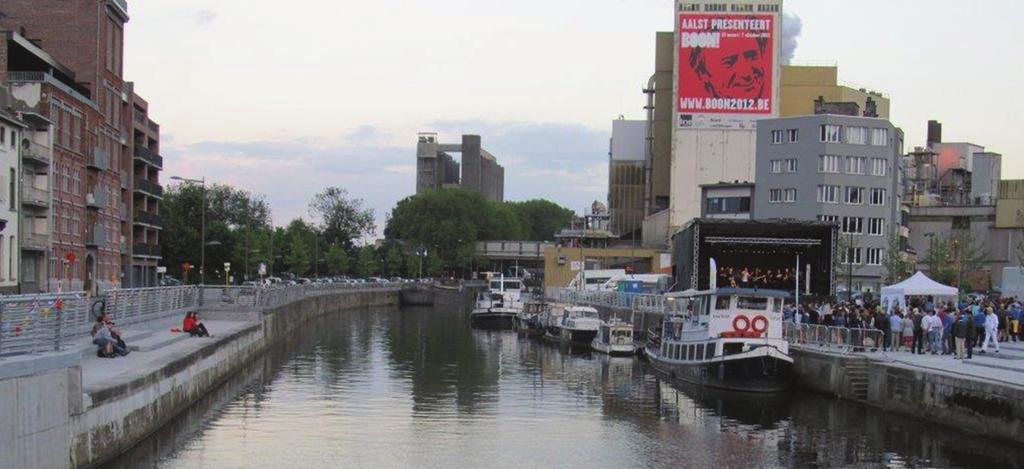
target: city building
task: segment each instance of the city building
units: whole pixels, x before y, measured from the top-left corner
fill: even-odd
[[[134,83],[128,81],[131,97],[132,160],[125,159],[121,169],[123,193],[121,210],[123,220],[131,220],[131,225],[125,223],[122,229],[122,261],[124,280],[129,287],[157,286],[158,282],[157,271],[161,258],[160,235],[163,227],[160,206],[164,191],[158,180],[163,167],[163,159],[160,153],[160,126],[148,116],[148,102],[134,92]]]
[[[755,184],[751,182],[724,182],[701,185],[701,218],[750,219],[753,212],[753,199]]]
[[[20,159],[19,143],[27,126],[13,113],[0,109],[0,183],[0,254],[0,293],[16,293],[18,289],[20,260],[20,249],[18,243],[20,239],[20,201],[18,195]]]
[[[22,109],[17,113],[26,126],[20,144],[21,155],[20,194],[21,214],[20,218],[21,232],[20,240],[21,260],[19,283],[21,293],[33,293],[46,291],[50,276],[50,263],[47,257],[50,252],[53,223],[51,208],[53,197],[52,193],[54,172],[52,167],[53,157],[54,127],[50,121],[38,113]]]
[[[504,169],[493,155],[482,148],[480,135],[463,135],[461,143],[457,144],[440,143],[436,133],[425,132],[418,134],[417,149],[417,177],[416,194],[431,190],[445,188],[458,187],[476,192],[488,200],[504,201]],[[460,153],[461,164],[455,162],[452,153]],[[461,166],[461,178],[459,172]]]
[[[909,244],[917,255],[917,269],[929,273],[928,253],[933,245],[940,240],[951,242],[971,242],[981,252],[981,268],[963,272],[963,284],[957,286],[967,291],[974,290],[987,290],[1001,283],[1004,266],[1020,266],[1020,247],[1022,240],[1021,224],[999,227],[997,220],[997,205],[954,205],[917,206],[910,207],[909,217],[910,235]]]
[[[815,114],[815,101],[819,99],[832,103],[854,103],[862,110],[867,111],[872,108],[877,117],[889,120],[890,99],[881,92],[840,84],[838,78],[838,67],[834,65],[783,65],[781,69],[780,117],[791,117]]]
[[[15,97],[54,124],[53,164],[52,231],[49,259],[49,289],[86,289],[155,284],[155,276],[137,276],[141,283],[133,282],[134,265],[154,271],[159,258],[158,235],[135,228],[133,209],[140,193],[158,199],[162,191],[158,182],[158,170],[147,169],[141,174],[135,174],[133,115],[136,102],[133,87],[123,79],[124,25],[128,20],[126,0],[12,0],[3,3],[0,27],[7,36],[0,60],[5,60],[0,77],[9,84]],[[143,213],[158,213],[158,204],[143,198]],[[132,241],[140,241],[144,252],[136,257]]]
[[[753,214],[755,219],[784,219],[829,221],[839,225],[844,247],[840,261],[850,266],[851,275],[838,281],[841,290],[878,292],[882,286],[883,260],[893,241],[907,234],[902,225],[902,157],[903,133],[887,120],[854,115],[821,114],[759,121],[757,131],[757,169]]]
[[[611,220],[610,231],[621,238],[639,238],[639,231],[645,215],[645,200],[646,182],[645,171],[647,147],[647,121],[618,119],[612,122],[612,136],[609,147],[609,170],[608,207]]]
[[[674,49],[674,112],[671,148],[669,230],[680,227],[701,213],[701,185],[727,181],[750,181],[755,179],[755,158],[759,120],[779,117],[781,23],[783,2],[779,0],[748,0],[740,2],[677,2]],[[653,238],[668,239],[658,234]]]

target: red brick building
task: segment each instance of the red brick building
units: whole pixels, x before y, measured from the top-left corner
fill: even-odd
[[[53,246],[50,256],[51,285],[67,268],[71,289],[88,288],[94,279],[102,287],[155,285],[155,269],[159,259],[159,202],[163,195],[158,176],[163,163],[159,155],[159,127],[148,118],[148,104],[134,93],[132,84],[123,81],[123,54],[124,24],[129,20],[125,0],[5,0],[0,6],[0,30],[6,31],[7,40],[0,50],[0,77],[31,102],[25,101],[55,123],[53,212],[54,224]]]

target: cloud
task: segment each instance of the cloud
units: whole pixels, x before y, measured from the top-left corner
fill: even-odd
[[[215,21],[219,17],[216,13],[208,9],[204,9],[199,11],[198,11],[192,15],[192,19],[198,24],[202,26],[208,25]]]
[[[386,140],[388,133],[371,126],[363,126],[335,141],[304,136],[293,139],[243,142],[233,141],[204,141],[185,145],[167,141],[163,149],[167,174],[194,177],[206,176],[208,180],[232,185],[266,197],[271,206],[275,223],[284,224],[296,217],[307,217],[309,199],[327,186],[342,186],[374,210],[378,226],[377,234],[381,236],[387,215],[396,202],[415,193],[415,140],[411,137],[407,146],[371,143]],[[480,133],[484,148],[496,156],[505,169],[506,200],[546,198],[578,211],[594,200],[604,201],[607,185],[607,132],[578,125],[553,123],[513,123],[468,120],[435,122],[431,127],[441,132],[442,141],[458,141],[462,133]]]

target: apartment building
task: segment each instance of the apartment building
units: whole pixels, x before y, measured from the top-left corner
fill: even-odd
[[[908,234],[901,217],[902,152],[903,134],[887,120],[853,115],[821,114],[808,116],[761,120],[757,129],[756,183],[753,208],[755,220],[773,218],[829,221],[839,225],[845,251],[840,253],[840,262],[849,265],[852,275],[836,280],[842,290],[877,292],[881,289],[885,255],[895,237],[897,245],[905,245]]]
[[[18,272],[20,253],[18,242],[20,235],[19,205],[20,201],[17,193],[19,177],[20,159],[18,144],[22,138],[26,126],[16,115],[5,110],[0,110],[0,293],[15,293],[18,289]]]
[[[131,287],[154,286],[158,283],[156,270],[161,259],[160,244],[160,235],[163,225],[159,207],[163,196],[163,189],[159,182],[159,176],[163,166],[159,145],[160,126],[148,116],[148,104],[143,98],[132,92],[132,137],[133,159],[122,171],[132,191],[123,198],[123,206],[124,219],[131,220],[131,224],[123,234],[124,238],[131,241],[122,245],[125,250],[130,249],[130,255],[122,257],[122,263],[125,267],[125,282]],[[135,85],[129,82],[130,88]]]

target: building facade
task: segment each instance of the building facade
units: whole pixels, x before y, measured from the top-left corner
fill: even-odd
[[[0,58],[4,62],[0,78],[7,82],[18,101],[53,123],[51,233],[47,259],[48,290],[71,290],[156,285],[155,267],[159,260],[159,199],[163,194],[159,182],[159,127],[149,119],[147,106],[123,77],[124,24],[128,21],[126,0],[11,0],[1,6],[0,27],[7,37]],[[135,117],[141,106],[142,120]],[[137,213],[141,223],[134,221]]]
[[[852,275],[837,281],[842,290],[877,292],[881,289],[885,255],[891,245],[900,246],[899,238],[906,234],[902,221],[902,132],[885,119],[824,114],[760,121],[758,126],[757,175],[753,211],[755,219],[785,219],[830,221],[839,225],[844,249],[839,260],[848,265]]]
[[[17,113],[27,127],[24,132],[20,145],[21,154],[20,191],[21,215],[20,219],[21,227],[20,247],[21,251],[20,293],[33,293],[46,291],[51,274],[48,256],[50,252],[53,223],[51,208],[53,200],[53,161],[54,127],[50,121],[36,112],[22,110]]]
[[[0,237],[0,292],[13,293],[18,291],[20,259],[20,198],[18,192],[21,166],[19,144],[27,127],[16,115],[5,110],[0,110],[0,184]]]
[[[504,169],[494,156],[482,148],[480,135],[463,135],[460,144],[448,144],[440,143],[437,134],[432,132],[423,132],[417,135],[417,173],[416,194],[442,188],[461,188],[473,191],[489,200],[504,201]],[[461,164],[455,162],[452,153],[459,153],[461,157]]]
[[[645,173],[647,145],[647,121],[618,119],[612,122],[612,136],[609,146],[609,170],[608,207],[611,220],[611,230],[613,234],[624,238],[639,237],[639,231],[645,215],[645,194],[647,186]]]
[[[737,181],[730,183],[707,184],[701,186],[701,218],[750,219],[753,213],[754,191],[755,183]]]
[[[863,110],[873,108],[878,118],[889,119],[890,99],[881,92],[839,84],[838,67],[833,65],[820,66],[816,65],[783,65],[781,71],[780,117],[791,117],[815,114],[814,109],[814,101],[822,97],[826,102],[839,103],[855,103]],[[869,106],[869,99],[873,104]]]

